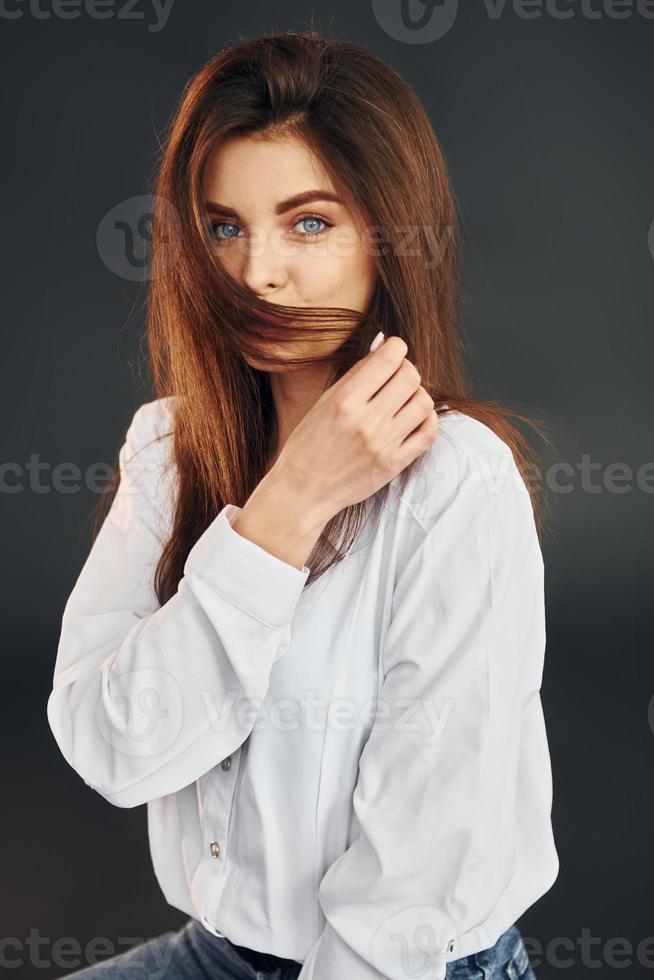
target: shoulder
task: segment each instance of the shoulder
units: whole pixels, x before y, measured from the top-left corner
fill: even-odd
[[[141,450],[153,440],[160,439],[174,432],[174,408],[175,396],[168,396],[144,403],[135,411],[128,428],[125,439],[129,449],[134,452]]]
[[[514,459],[510,446],[486,424],[471,416],[455,411],[443,416],[439,421],[438,435],[434,443],[425,451],[400,498],[401,505],[427,530],[441,515],[452,512],[465,522],[471,518],[476,508],[488,504],[496,505],[495,510],[504,508],[516,514],[522,512],[528,521],[533,521],[533,513],[529,492]]]
[[[439,435],[458,452],[471,458],[481,454],[498,454],[503,455],[511,452],[509,445],[495,432],[488,425],[473,417],[457,410],[446,414],[439,420]],[[434,445],[438,445],[438,441]]]
[[[174,472],[172,450],[175,424],[174,409],[174,395],[145,402],[135,410],[129,425],[119,455],[119,463],[124,492],[130,484],[140,491],[145,493],[152,503],[163,508],[169,504],[173,483]]]

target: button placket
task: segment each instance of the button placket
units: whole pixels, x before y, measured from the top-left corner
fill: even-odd
[[[215,912],[220,900],[225,881],[225,850],[229,833],[229,823],[243,748],[239,747],[233,754],[224,759],[209,772],[203,810],[203,818],[208,850],[214,867],[214,879],[205,898],[203,913],[206,919],[211,922],[215,921]]]
[[[204,803],[204,814],[205,828],[209,836],[209,846],[212,857],[218,857],[224,851],[228,829],[229,817],[233,800],[238,765],[232,765],[232,761],[235,755],[238,761],[239,752],[222,760],[219,766],[215,766],[209,774]]]
[[[221,852],[220,841],[212,840],[209,845],[212,858],[218,858]],[[228,756],[220,762],[221,769],[227,773],[231,768],[231,756]]]

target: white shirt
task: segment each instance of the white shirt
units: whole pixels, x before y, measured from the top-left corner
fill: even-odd
[[[119,808],[147,804],[149,842],[155,873],[168,903],[234,943],[303,962],[299,980],[398,980],[418,976],[443,980],[447,962],[489,947],[555,882],[559,866],[551,825],[552,778],[540,693],[545,647],[543,563],[529,498],[508,446],[483,423],[456,411],[441,418],[438,435],[401,495],[395,479],[381,525],[368,520],[346,559],[305,589],[309,568],[300,571],[233,530],[239,507],[227,503],[190,550],[176,594],[160,607],[151,580],[172,520],[174,479],[165,468],[173,444],[171,435],[130,455],[173,425],[172,397],[146,403],[136,411],[120,452],[121,485],[65,606],[47,715],[62,754],[89,786]]]

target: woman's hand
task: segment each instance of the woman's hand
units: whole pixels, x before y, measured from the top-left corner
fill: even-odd
[[[326,521],[348,506],[366,499],[390,481],[434,442],[438,431],[438,421],[432,398],[420,384],[420,375],[412,363],[406,359],[407,345],[400,337],[391,336],[375,350],[356,362],[350,370],[323,394],[293,430],[268,476],[274,481],[277,477],[290,488],[299,508],[305,507]]]

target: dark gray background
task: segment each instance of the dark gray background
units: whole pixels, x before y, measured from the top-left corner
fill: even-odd
[[[157,139],[187,78],[221,46],[265,30],[314,28],[366,44],[397,68],[424,100],[445,151],[465,225],[465,323],[472,349],[470,363],[479,394],[517,405],[552,424],[556,448],[539,445],[549,466],[561,461],[574,468],[567,493],[555,493],[552,527],[543,544],[547,576],[548,648],[542,693],[554,772],[554,823],[561,868],[556,884],[518,921],[524,935],[544,944],[565,936],[570,946],[535,961],[539,978],[613,975],[627,960],[619,936],[633,944],[628,977],[654,976],[654,938],[649,947],[649,967],[635,947],[654,932],[652,849],[654,714],[647,715],[654,686],[651,634],[652,494],[637,486],[637,470],[653,459],[651,381],[652,370],[653,170],[654,21],[633,7],[612,8],[602,0],[559,2],[575,16],[561,20],[549,11],[529,19],[509,3],[495,18],[483,3],[467,3],[446,35],[425,45],[402,42],[382,28],[370,3],[242,2],[240,13],[223,3],[176,0],[164,29],[154,32],[151,4],[139,0],[133,11],[144,19],[119,18],[120,0],[109,19],[44,17],[17,0],[6,4],[19,18],[0,17],[3,112],[3,309],[2,460],[24,468],[33,454],[43,465],[40,491],[13,471],[14,494],[3,485],[2,638],[5,709],[1,936],[15,937],[25,964],[7,975],[51,980],[88,961],[69,959],[70,967],[42,966],[27,940],[40,936],[45,963],[58,937],[91,938],[149,937],[182,924],[186,917],[167,906],[154,877],[147,847],[145,806],[132,811],[113,807],[88,788],[62,758],[47,724],[46,711],[63,605],[88,551],[94,493],[85,485],[68,494],[51,487],[56,464],[112,462],[135,407],[151,397],[139,352],[145,287],[109,270],[95,245],[98,226],[111,207],[143,193],[157,155]],[[616,462],[630,466],[622,493],[608,482]],[[583,455],[594,464],[593,491],[582,480]]]

